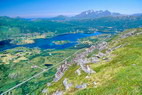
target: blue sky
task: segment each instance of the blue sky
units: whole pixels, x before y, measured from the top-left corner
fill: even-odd
[[[7,16],[14,17],[18,16],[23,17],[51,17],[59,15],[64,15],[71,16],[79,13],[83,11],[91,9],[96,10],[108,10],[114,12],[119,12],[125,14],[142,13],[142,0],[0,0],[0,16]]]

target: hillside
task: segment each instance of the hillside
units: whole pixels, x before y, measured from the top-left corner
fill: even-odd
[[[62,69],[67,68],[66,70],[61,70],[61,68],[59,67],[54,79],[54,81],[43,89],[41,94],[44,95],[48,95],[46,94],[53,95],[63,95],[61,94],[68,95],[141,95],[142,91],[141,87],[142,87],[141,81],[142,75],[142,66],[141,68],[142,59],[141,61],[142,55],[142,49],[141,51],[142,43],[142,29],[140,28],[138,29],[130,29],[116,36],[107,42],[103,42],[96,46],[88,49],[80,54],[76,55],[72,64],[72,65],[67,66],[67,65],[62,66],[61,65]],[[62,77],[58,77],[60,76],[59,72],[64,74],[63,75]],[[94,53],[90,55],[90,51],[91,53],[93,52]]]
[[[9,39],[13,39],[14,45],[15,43],[17,44],[25,42],[22,40],[26,40],[31,41],[34,39],[52,37],[58,35],[72,33],[93,33],[97,31],[106,32],[110,32],[114,33],[116,32],[120,32],[126,29],[133,28],[137,28],[141,27],[142,23],[142,19],[141,21],[142,16],[120,16],[118,17],[112,16],[108,17],[103,17],[91,19],[87,19],[77,20],[79,19],[73,20],[65,20],[61,21],[55,20],[41,19],[29,20],[22,18],[16,18],[4,17],[0,17],[0,33],[1,33],[0,37],[0,41]],[[59,16],[62,17],[64,16]]]

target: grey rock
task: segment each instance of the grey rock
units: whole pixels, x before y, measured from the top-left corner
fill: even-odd
[[[91,57],[91,61],[92,63],[96,63],[100,61],[101,60],[97,57]]]
[[[51,95],[63,95],[63,91],[56,91],[56,92]]]
[[[103,57],[107,55],[101,52],[100,52],[97,54],[101,57]]]
[[[89,76],[84,77],[87,79],[88,79],[91,77]]]
[[[63,85],[64,85],[66,90],[68,90],[72,85],[70,82],[69,84],[66,78],[63,80]]]
[[[93,83],[95,87],[97,84],[98,83],[94,81]]]
[[[96,46],[98,50],[99,49],[100,51],[107,48],[107,42],[103,42],[101,43]]]
[[[87,88],[87,84],[85,83],[81,84],[83,85],[78,85],[75,87],[79,89],[83,89]]]
[[[142,32],[140,32],[135,35],[141,35],[142,33]]]
[[[97,82],[93,82],[95,89],[97,86]]]
[[[48,89],[44,89],[43,88],[42,93],[48,93]]]
[[[47,86],[51,86],[51,83],[47,83]]]
[[[54,77],[53,81],[56,82],[61,79],[64,74],[63,72],[59,71],[57,71],[55,75],[55,79]]]
[[[76,70],[75,73],[77,73],[80,77],[81,73],[80,68]]]
[[[102,59],[104,60],[108,60],[110,59],[106,57],[104,58]]]
[[[80,65],[82,70],[87,73],[89,74],[94,73],[95,73],[95,71],[91,69],[88,65]]]

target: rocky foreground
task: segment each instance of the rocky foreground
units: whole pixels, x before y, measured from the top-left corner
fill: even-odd
[[[135,66],[139,65],[139,61],[142,62],[141,58],[142,56],[142,52],[138,49],[142,47],[142,38],[141,40],[142,34],[142,29],[131,29],[133,30],[128,30],[120,34],[108,42],[102,42],[97,45],[91,47],[86,49],[85,51],[75,55],[75,56],[70,62],[66,62],[59,67],[57,69],[53,82],[49,84],[43,89],[41,94],[46,95],[76,95],[74,94],[81,95],[117,95],[133,95],[141,95],[138,93],[141,93],[138,88],[140,87],[138,84],[139,84],[138,80],[134,81],[135,77],[136,77],[137,80],[137,77],[134,73],[132,82],[130,78],[128,77],[132,77],[128,75],[135,71],[131,70],[132,71],[127,70],[127,66]],[[135,91],[129,91],[129,89],[127,90],[123,84],[123,82],[126,82],[127,86],[131,86],[134,87],[134,88],[130,89]],[[119,75],[119,73],[121,73],[124,72],[128,78],[128,79],[123,76]],[[134,90],[135,88],[134,82],[138,85],[137,86],[137,91]],[[122,80],[118,78],[120,77],[125,79],[126,80]],[[106,87],[110,87],[110,89],[109,89],[103,88]],[[91,53],[94,52],[91,56],[88,55]],[[126,74],[125,72],[125,68],[127,72]],[[117,90],[116,91],[113,89],[119,89]],[[135,52],[130,52],[130,51],[134,51]],[[112,85],[114,85],[115,84],[114,88]],[[117,79],[117,75],[119,76]],[[114,90],[114,92],[110,90]],[[132,55],[127,55],[130,54]]]

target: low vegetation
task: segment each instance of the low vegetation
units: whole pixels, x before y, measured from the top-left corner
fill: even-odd
[[[120,38],[125,34],[131,32],[139,33],[142,32],[142,29],[141,28],[137,29],[134,29],[128,30],[120,34],[114,38],[110,41],[109,42],[109,47],[107,48],[111,48],[116,47],[120,45],[124,45],[124,46],[112,51],[110,55],[109,54],[110,61],[107,61],[103,60],[96,64],[95,63],[91,63],[87,64],[97,73],[93,74],[86,74],[86,73],[82,71],[80,76],[78,76],[75,72],[79,67],[75,65],[74,65],[67,70],[62,78],[62,79],[57,82],[53,83],[54,84],[48,87],[47,87],[50,92],[51,93],[52,93],[58,90],[59,91],[64,91],[64,94],[67,95],[141,95],[142,93],[141,85],[142,71],[142,66],[141,68],[142,59],[141,61],[142,55],[142,49],[141,51],[142,43],[142,39],[141,34],[124,38]],[[66,91],[62,81],[66,78],[67,78],[69,82],[73,84],[71,88],[70,86],[70,89],[67,90]],[[78,89],[77,90],[76,85],[83,84],[83,83],[87,83],[87,88],[83,89]],[[101,51],[103,52],[107,51],[105,50]],[[94,84],[95,81],[95,86]]]

